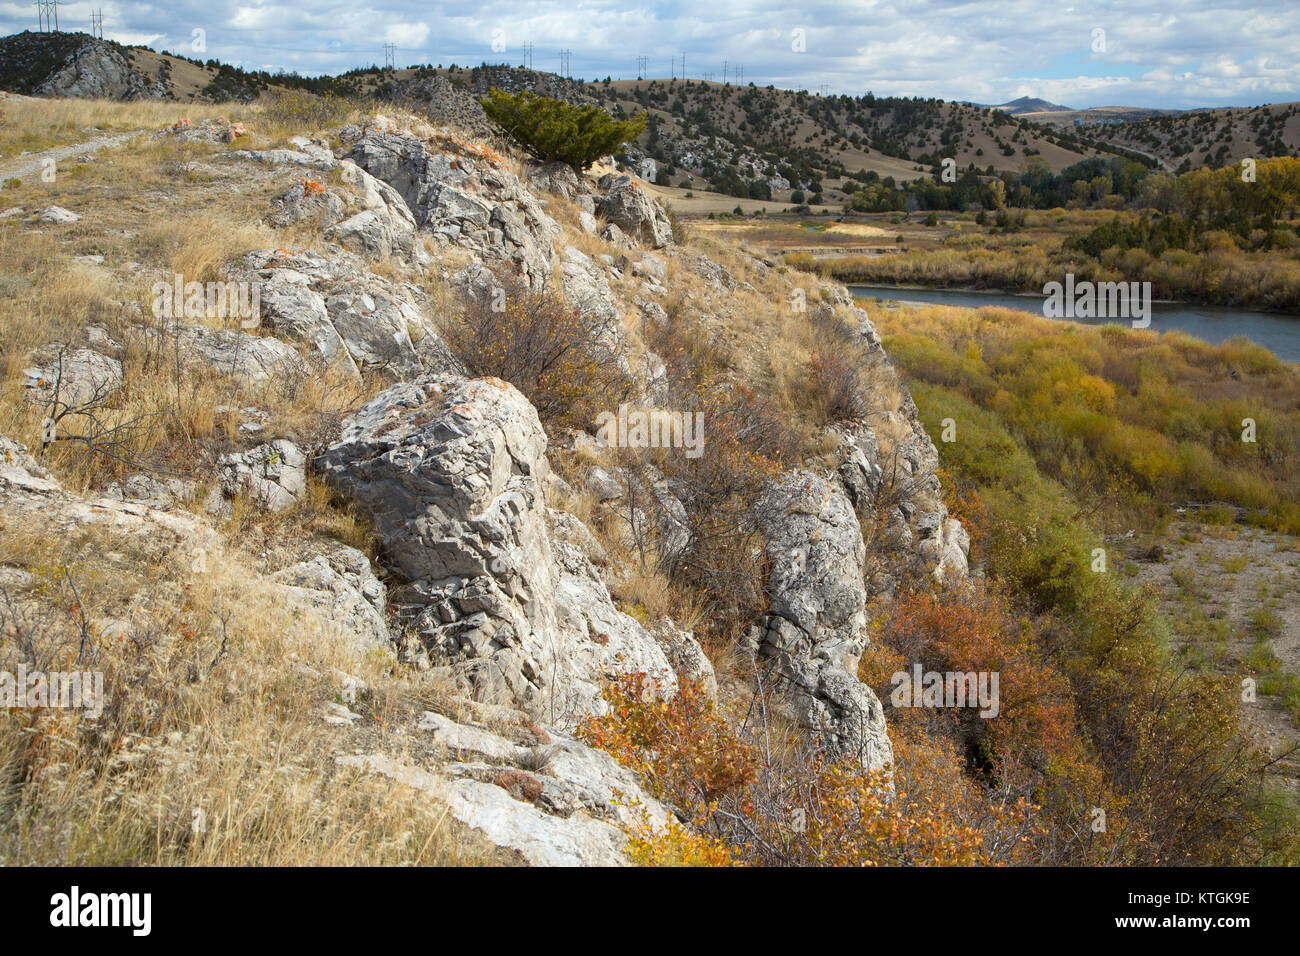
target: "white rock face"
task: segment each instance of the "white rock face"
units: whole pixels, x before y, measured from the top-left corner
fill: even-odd
[[[636,621],[616,609],[598,573],[579,547],[552,538],[543,494],[547,479],[546,438],[532,405],[512,386],[500,380],[431,375],[386,389],[344,423],[342,438],[321,456],[322,470],[372,518],[391,566],[410,582],[395,603],[405,603],[414,638],[403,651],[416,662],[453,665],[482,699],[510,699],[553,724],[568,726],[580,715],[602,711],[601,681],[624,672],[646,672],[660,681],[668,693],[676,690],[675,676],[660,646]]]

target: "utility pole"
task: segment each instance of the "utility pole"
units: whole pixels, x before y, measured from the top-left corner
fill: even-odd
[[[389,70],[395,69],[395,44],[391,43],[384,43],[385,68]]]
[[[724,58],[723,71],[723,84],[726,85],[727,83],[728,69],[728,61]]]
[[[91,35],[103,40],[102,8],[91,13]]]
[[[38,8],[38,16],[39,32],[59,32],[57,9],[59,0],[36,0],[35,4]]]
[[[682,77],[685,81],[687,75],[686,70],[686,55],[684,51],[682,54]]]

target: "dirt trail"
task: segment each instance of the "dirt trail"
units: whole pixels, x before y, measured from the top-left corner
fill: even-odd
[[[91,154],[107,147],[117,145],[142,134],[144,130],[118,134],[105,134],[77,144],[55,147],[35,153],[30,153],[7,160],[0,161],[0,182],[10,179],[26,180],[29,176],[39,176],[47,161],[52,160],[56,163],[69,159]]]

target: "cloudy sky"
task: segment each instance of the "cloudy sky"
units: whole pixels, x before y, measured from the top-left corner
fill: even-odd
[[[59,4],[60,27],[87,30],[92,9],[102,9],[106,37],[252,68],[320,73],[384,62],[384,44],[395,44],[397,64],[522,63],[530,42],[534,68],[559,71],[561,50],[569,50],[573,77],[636,77],[639,56],[648,57],[648,76],[681,75],[683,55],[688,77],[722,79],[725,60],[729,79],[742,67],[744,82],[853,94],[919,95],[997,104],[1027,94],[1078,108],[1105,105],[1163,106],[1246,105],[1300,99],[1300,0],[1125,0],[1072,3],[1068,0],[810,0],[795,13],[787,0],[566,0],[483,0],[471,3],[435,3],[413,0],[171,0],[152,2],[83,1]],[[36,9],[29,0],[0,0],[0,26],[6,34],[36,27]]]

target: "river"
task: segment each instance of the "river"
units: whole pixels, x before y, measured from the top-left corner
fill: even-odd
[[[1211,306],[1171,303],[1153,303],[1150,329],[1156,331],[1176,329],[1207,342],[1218,344],[1232,337],[1242,336],[1264,347],[1287,362],[1300,362],[1300,317]],[[970,291],[909,288],[869,285],[850,285],[854,296],[972,308],[995,306],[1012,308],[1042,316],[1042,296]],[[1107,324],[1103,319],[1079,319],[1073,320],[1096,325]]]

